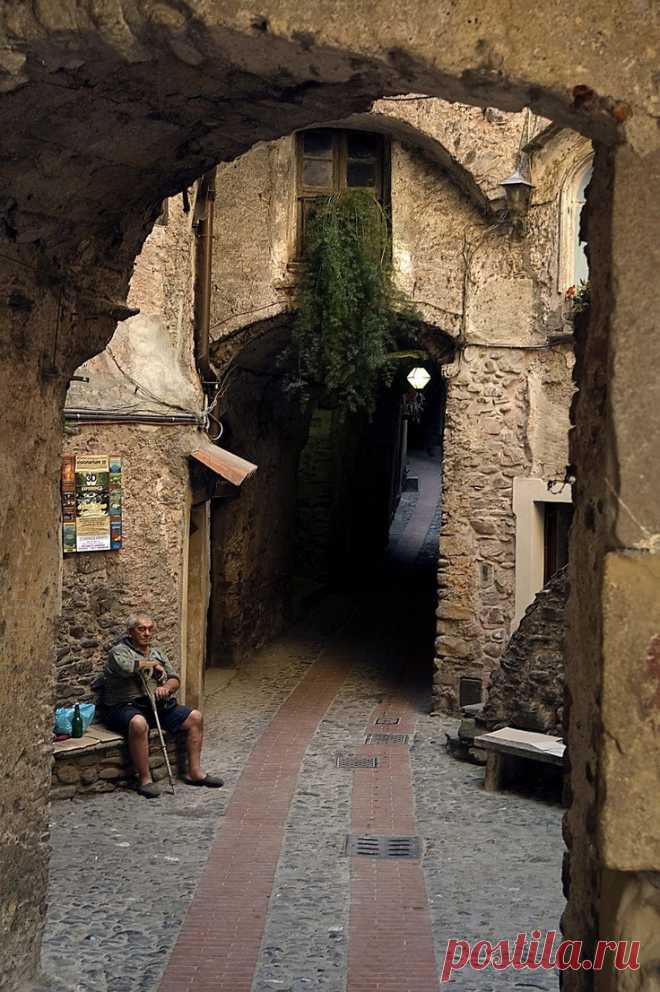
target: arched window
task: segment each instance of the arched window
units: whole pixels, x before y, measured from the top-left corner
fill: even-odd
[[[580,219],[586,200],[586,191],[593,173],[593,153],[588,153],[573,169],[566,178],[562,192],[561,202],[558,281],[558,290],[563,294],[571,286],[578,286],[581,281],[587,282],[589,276],[588,260],[585,252],[586,242],[581,240]]]
[[[387,145],[382,135],[368,132],[322,128],[300,132],[297,136],[297,226],[296,253],[299,258],[304,254],[305,228],[309,218],[319,203],[328,197],[348,189],[363,189],[372,193],[379,202],[384,203],[389,178],[386,165],[387,155]]]

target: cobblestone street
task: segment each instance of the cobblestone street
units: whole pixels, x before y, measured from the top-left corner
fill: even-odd
[[[205,764],[227,782],[221,792],[177,786],[176,794],[148,803],[130,792],[55,803],[52,808],[52,861],[41,992],[307,992],[426,992],[439,986],[439,970],[449,938],[511,940],[521,931],[557,929],[563,904],[560,885],[562,850],[559,805],[506,792],[491,795],[482,791],[483,769],[456,761],[445,752],[445,733],[456,728],[453,720],[429,716],[428,630],[433,611],[425,592],[434,575],[438,519],[434,466],[425,466],[419,497],[405,496],[406,522],[394,528],[390,557],[373,589],[357,597],[327,596],[312,615],[237,670],[210,673],[205,709]],[[345,856],[346,834],[409,835],[421,838],[423,858],[403,861]],[[465,971],[457,973],[451,986],[457,990],[554,989],[558,979],[549,972]],[[337,767],[337,755],[379,758],[377,769]],[[365,743],[366,734],[406,733],[407,743]],[[398,716],[399,724],[376,723]]]

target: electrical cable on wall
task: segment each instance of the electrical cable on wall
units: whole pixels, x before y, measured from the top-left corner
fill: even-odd
[[[122,375],[133,385],[151,399],[168,408],[175,409],[185,413],[195,413],[185,407],[168,402],[155,394],[145,386],[133,378],[120,364],[109,345],[105,349],[112,360]]]

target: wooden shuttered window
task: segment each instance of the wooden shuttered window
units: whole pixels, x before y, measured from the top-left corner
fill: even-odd
[[[388,149],[382,135],[367,132],[321,128],[300,132],[297,136],[297,222],[296,257],[303,257],[308,223],[315,210],[329,197],[350,189],[361,189],[371,192],[380,203],[385,205],[388,178],[386,164],[388,157]]]

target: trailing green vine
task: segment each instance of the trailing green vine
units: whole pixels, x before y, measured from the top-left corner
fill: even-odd
[[[393,284],[389,230],[383,210],[371,194],[358,190],[351,190],[323,201],[307,226],[305,266],[298,294],[298,312],[292,332],[292,341],[298,376],[293,383],[305,396],[320,395],[348,411],[363,409],[373,412],[379,383],[392,378],[391,350],[402,335],[409,341],[414,338],[414,328],[419,318],[411,306]]]

